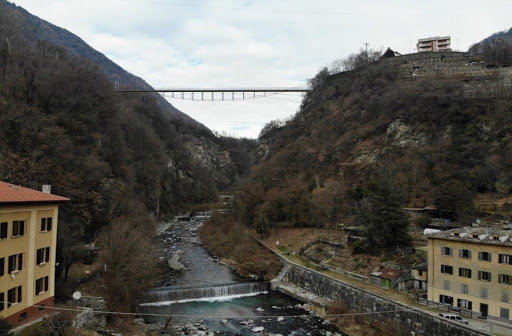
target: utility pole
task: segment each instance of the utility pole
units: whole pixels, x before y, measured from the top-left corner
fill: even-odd
[[[366,53],[368,50],[369,43],[367,42],[365,43]]]

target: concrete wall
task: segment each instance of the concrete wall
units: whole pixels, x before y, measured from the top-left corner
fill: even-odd
[[[389,312],[385,313],[372,315],[366,315],[370,318],[380,322],[391,323],[404,329],[414,335],[426,335],[449,336],[453,335],[464,336],[491,335],[482,331],[476,331],[461,324],[448,321],[402,304],[361,289],[298,265],[289,263],[288,272],[284,280],[302,287],[315,294],[333,300],[340,301],[353,312],[364,312],[368,313],[377,312]]]

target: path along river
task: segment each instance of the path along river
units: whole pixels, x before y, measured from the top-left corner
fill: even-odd
[[[289,335],[335,335],[337,330],[334,326],[317,316],[303,309],[303,303],[278,292],[265,292],[249,293],[244,296],[239,296],[208,298],[203,300],[179,303],[171,302],[160,302],[145,307],[148,313],[167,315],[174,315],[170,322],[178,332],[178,335]],[[167,286],[208,286],[214,284],[248,281],[238,277],[231,269],[210,255],[208,251],[199,243],[197,230],[201,224],[182,222],[174,222],[161,227],[160,232],[166,259],[179,255],[179,262],[183,264],[186,268],[177,274],[165,280]],[[162,317],[152,322],[165,323],[168,318]],[[261,327],[265,328],[263,332],[257,333],[251,331]]]

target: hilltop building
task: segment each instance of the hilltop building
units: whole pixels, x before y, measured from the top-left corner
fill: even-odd
[[[510,312],[512,308],[510,293],[512,282],[512,232],[493,228],[477,227],[463,227],[428,235],[428,300],[449,304],[479,313],[484,317],[488,317],[510,321],[511,317]]]
[[[0,317],[4,318],[14,325],[18,325],[35,319],[53,311],[47,308],[53,307],[55,287],[56,245],[57,237],[58,205],[68,201],[70,199],[50,194],[50,186],[44,186],[42,192],[14,185],[0,181]]]
[[[418,40],[417,45],[417,52],[424,52],[429,51],[433,52],[444,51],[451,51],[451,39],[449,35],[444,37],[431,37]]]

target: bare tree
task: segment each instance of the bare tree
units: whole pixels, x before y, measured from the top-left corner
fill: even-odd
[[[365,50],[361,49],[358,53],[354,53],[350,55],[342,61],[343,66],[343,70],[348,71],[354,70],[375,62],[379,60],[382,55],[382,51],[378,51],[373,49]]]
[[[144,300],[144,293],[156,285],[159,275],[157,255],[157,250],[154,244],[155,226],[151,218],[136,216],[125,216],[114,219],[111,224],[102,233],[100,240],[101,251],[100,256],[105,268],[105,291],[104,295],[109,309],[115,311],[136,312],[140,303]]]

